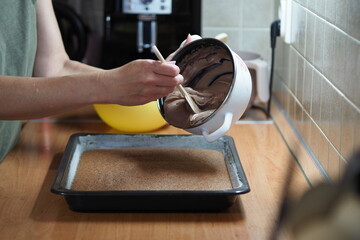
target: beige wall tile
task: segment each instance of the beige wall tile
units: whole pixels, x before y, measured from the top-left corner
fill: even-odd
[[[360,51],[360,42],[352,38],[346,38],[346,45],[344,61],[345,67],[344,75],[342,78],[344,82],[344,91],[346,96],[360,109]]]
[[[275,68],[274,72],[279,75],[282,79],[284,79],[285,61],[284,63],[285,55],[285,44],[281,41],[280,40],[277,46],[277,51],[275,55],[275,62],[278,64],[274,65],[274,69]]]
[[[329,123],[329,128],[326,133],[326,134],[330,141],[333,145],[339,152],[340,148],[341,130],[341,129],[343,110],[346,104],[347,104],[345,100],[334,88],[330,87],[329,91],[330,93],[329,95],[331,99],[330,105],[331,103],[331,105],[329,109],[330,110]]]
[[[295,40],[289,47],[287,70],[289,74],[282,73],[284,88],[292,91],[283,100],[289,102],[286,107],[287,114],[325,171],[334,179],[338,178],[345,164],[344,159],[348,158],[353,151],[360,147],[360,69],[360,42],[357,37],[358,28],[350,27],[355,24],[358,13],[349,9],[352,4],[355,10],[359,4],[349,0],[345,0],[344,5],[339,6],[339,1],[333,0],[306,1],[294,0],[294,16],[292,24],[297,28]],[[284,55],[285,46],[282,46],[282,55]],[[281,64],[285,65],[284,59]],[[345,20],[352,17],[352,20]]]
[[[291,47],[290,48],[290,54],[289,71],[290,71],[289,75],[288,86],[291,91],[295,94],[296,90],[296,80],[297,76],[298,60],[298,55],[295,49]]]
[[[334,61],[333,62],[334,54],[334,49],[335,47],[334,42],[335,44],[334,38],[335,30],[331,25],[327,24],[325,24],[324,33],[324,40],[322,44],[323,44],[324,48],[323,63],[323,67],[322,72],[328,79],[332,80],[333,78],[332,74],[334,73],[333,69],[333,65]]]
[[[331,87],[325,78],[321,78],[321,96],[320,115],[320,121],[316,123],[318,124],[320,128],[325,134],[329,132],[329,123],[331,115],[331,108],[333,107],[332,102]]]
[[[307,8],[312,12],[314,13],[317,12],[316,9],[316,5],[319,1],[323,1],[324,0],[319,0],[313,1],[315,0],[309,0],[307,4]]]
[[[303,136],[303,111],[302,107],[299,102],[295,101],[295,108],[293,120],[295,127],[299,133]]]
[[[312,98],[313,82],[313,67],[308,63],[310,62],[305,61],[304,68],[304,80],[303,91],[302,102],[304,110],[310,113],[311,107]]]
[[[339,177],[342,177],[346,169],[347,165],[347,161],[340,156],[339,165]]]
[[[325,48],[324,44],[325,40],[325,31],[324,33],[325,27],[325,22],[321,19],[317,17],[315,19],[315,32],[314,51],[314,59],[313,63],[316,68],[320,71],[324,70],[323,69],[324,64],[324,54]]]
[[[283,82],[280,82],[281,98],[281,105],[283,109],[286,109],[289,103],[289,94],[286,88],[286,87]]]
[[[289,45],[282,42],[283,41],[277,41],[280,42],[283,44],[283,55],[282,53],[283,61],[283,81],[288,81],[288,80],[290,77],[290,47]],[[276,53],[275,54],[276,56]],[[276,64],[277,66],[277,63]]]
[[[274,66],[275,68],[274,72],[280,76],[282,81],[286,81],[286,83],[288,83],[289,77],[289,72],[290,50],[289,45],[286,44],[282,41],[278,41],[277,52],[276,50],[275,57],[275,62]]]
[[[304,81],[304,59],[301,55],[297,55],[298,59],[296,78],[296,85],[295,94],[297,99],[302,103],[303,102],[302,95],[303,97]]]
[[[258,53],[270,64],[271,59],[270,38],[269,34],[270,26],[273,20],[278,18],[276,15],[275,6],[279,4],[274,1],[262,0],[226,0],[222,1],[216,0],[202,0],[202,31],[204,36],[212,37],[212,34],[216,32],[226,32],[229,36],[228,45],[235,50],[240,50],[253,51]]]
[[[336,151],[332,146],[329,146],[329,153],[327,170],[328,176],[333,180],[339,180],[340,174],[340,162],[341,160],[339,155]]]
[[[311,5],[315,4],[314,10],[316,14],[322,17],[326,16],[325,15],[325,9],[326,1],[328,0],[316,0],[315,2],[314,0],[312,4],[309,3],[309,5]]]
[[[335,25],[341,29],[346,32],[348,30],[349,22],[348,15],[349,17],[349,6],[350,8],[349,2],[351,1],[347,0],[343,0],[341,1],[336,1],[336,10]]]
[[[287,112],[290,119],[293,123],[295,122],[295,118],[296,106],[296,102],[293,96],[294,95],[290,95],[288,101],[289,99],[289,103]]]
[[[338,2],[338,0],[326,0],[325,3],[325,18],[328,22],[335,23],[336,13],[336,2]]]
[[[328,168],[329,160],[329,143],[325,137],[324,135],[320,134],[319,141],[318,143],[314,143],[318,145],[318,149],[319,151],[318,156],[318,160],[322,167],[327,171],[329,167]]]
[[[328,168],[328,161],[329,147],[329,143],[316,124],[312,124],[311,127],[311,132],[312,136],[310,144],[310,148],[313,150],[314,154],[321,165],[325,170]]]
[[[346,48],[347,40],[346,35],[338,30],[334,30],[333,32],[334,38],[334,50],[333,55],[331,60],[332,72],[332,77],[331,81],[340,91],[345,92],[347,91],[348,83],[344,78],[346,62]]]
[[[308,2],[312,0],[295,0],[296,2],[305,7],[309,6],[308,5]]]
[[[307,142],[309,147],[312,151],[316,159],[319,159],[320,153],[320,151],[324,148],[320,144],[321,133],[318,127],[314,121],[311,121],[310,126],[310,140]]]
[[[354,125],[355,130],[354,139],[354,150],[356,151],[360,151],[360,111],[357,110],[356,115],[357,115],[356,117],[356,121]]]
[[[261,54],[264,59],[270,64],[271,55],[270,40],[270,30],[268,29],[243,29],[242,41],[241,48],[238,50],[253,51]]]
[[[350,103],[345,101],[345,103],[343,107],[343,111],[341,127],[340,147],[340,151],[341,155],[345,157],[345,159],[348,159],[355,150],[355,138],[356,130],[355,128],[357,119],[357,115],[359,115],[359,114],[356,110]]]
[[[222,1],[214,0],[202,0],[202,27],[241,27],[242,23],[241,22],[241,11],[242,1],[234,0],[226,0]]]
[[[348,23],[347,27],[348,27],[346,32],[347,32],[358,40],[360,40],[360,1],[358,0],[347,0],[349,1],[348,14]]]
[[[284,95],[283,91],[284,91],[283,83],[280,76],[276,74],[274,75],[273,90],[273,97],[277,99],[278,103],[283,107],[284,103]]]
[[[316,123],[320,122],[321,104],[322,89],[321,87],[322,77],[319,72],[314,69],[313,72],[312,94],[312,97],[310,114]]]
[[[231,49],[235,51],[241,47],[242,35],[242,31],[238,29],[234,28],[229,28],[211,27],[204,27],[202,30],[202,37],[210,37],[212,38],[216,36],[217,34],[224,33],[228,34],[228,38],[227,43]]]
[[[303,55],[304,55],[305,49],[305,40],[306,20],[306,11],[302,6],[297,3],[294,2],[292,8],[292,12],[293,10],[291,21],[292,19],[291,28],[292,36],[293,44],[292,44],[297,50],[299,52]]]
[[[243,0],[242,3],[243,3],[242,12],[242,19],[243,27],[247,27],[245,28],[252,27],[258,27],[269,28],[270,24],[273,20],[274,19],[274,15],[273,11],[270,10],[274,9],[274,6],[275,2],[273,1],[255,0]]]
[[[305,57],[308,61],[313,62],[314,57],[314,53],[315,37],[316,37],[315,32],[315,22],[316,24],[315,18],[316,18],[314,14],[312,12],[308,11],[306,11],[306,26],[305,39],[306,43],[305,48]]]
[[[283,109],[285,109],[286,113],[286,114],[290,119],[290,105],[294,103],[290,101],[294,99],[292,98],[290,93],[287,88],[285,88],[284,95],[284,102]]]
[[[304,112],[303,113],[303,121],[302,119],[303,124],[301,136],[302,136],[306,144],[310,147],[311,137],[312,137],[311,130],[311,126],[313,123],[308,113]]]

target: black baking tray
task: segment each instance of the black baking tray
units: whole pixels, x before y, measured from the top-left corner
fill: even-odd
[[[205,140],[202,136],[196,135],[163,135],[141,134],[75,134],[70,137],[57,172],[51,191],[64,197],[70,209],[74,211],[87,212],[164,212],[193,211],[191,212],[204,211],[221,211],[230,207],[235,201],[239,195],[250,191],[247,179],[243,169],[232,137],[228,136],[221,137],[217,141],[210,143]],[[209,149],[218,151],[223,154],[232,187],[231,189],[198,191],[200,190],[153,190],[99,191],[76,191],[71,189],[71,184],[76,172],[76,169],[82,153],[89,150],[104,149],[135,149],[133,148],[141,149],[145,148],[149,149]]]

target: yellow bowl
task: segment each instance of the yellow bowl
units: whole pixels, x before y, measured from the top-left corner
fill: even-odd
[[[167,123],[163,118],[160,113],[157,106],[157,102],[155,101],[143,105],[135,106],[124,106],[113,104],[95,104],[94,106],[95,110],[101,119],[108,125],[117,130],[124,132],[130,132],[134,133],[147,132],[155,130],[160,128],[167,124]]]

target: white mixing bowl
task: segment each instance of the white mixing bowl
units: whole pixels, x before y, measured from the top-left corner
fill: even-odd
[[[243,60],[224,43],[214,38],[204,38],[197,40],[191,42],[178,51],[174,56],[172,60],[177,60],[190,53],[194,49],[200,46],[219,46],[225,49],[232,61],[233,65],[233,79],[229,90],[224,100],[216,110],[211,115],[204,119],[197,125],[191,128],[183,129],[194,134],[202,134],[207,141],[212,142],[225,135],[233,124],[240,118],[247,108],[249,103],[252,91],[252,80],[248,69]],[[164,104],[164,103],[166,97],[158,100],[158,106],[161,113],[166,120],[164,113]]]

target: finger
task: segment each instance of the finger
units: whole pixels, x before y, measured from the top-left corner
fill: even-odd
[[[147,96],[152,98],[156,98],[157,99],[163,97],[167,95],[175,90],[175,86],[169,86],[171,87],[163,86],[157,86],[155,87],[149,88],[143,91],[142,94],[143,96]]]
[[[170,77],[161,75],[155,75],[153,81],[149,80],[148,83],[154,86],[163,87],[174,87],[178,85],[183,83],[184,79],[182,75],[178,75],[174,77]]]
[[[143,90],[137,97],[136,95],[136,101],[139,102],[147,102],[156,100],[166,96],[174,91],[176,87],[174,86],[170,87],[158,86],[154,86],[156,87],[151,87],[144,89]]]
[[[186,45],[195,40],[202,39],[202,37],[198,35],[195,34],[195,35],[188,34],[185,40],[182,42],[177,50],[169,55],[166,59],[167,61],[172,59],[179,50]]]
[[[186,40],[185,45],[191,42],[192,40],[192,36],[189,34],[188,33]]]
[[[181,43],[178,49],[169,55],[166,59],[168,61],[172,59],[178,51],[180,51],[182,47],[189,43],[193,40],[191,35],[189,34],[188,34],[186,39]]]
[[[172,63],[161,63],[157,61],[153,71],[157,74],[161,75],[170,76],[174,77],[180,73],[180,70],[178,66]]]
[[[195,40],[201,39],[202,37],[198,35],[195,34],[195,35],[188,34],[186,39],[180,44],[180,48],[186,45]]]

